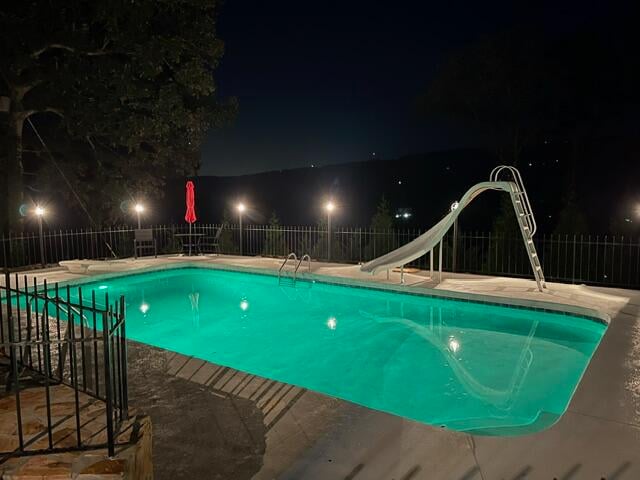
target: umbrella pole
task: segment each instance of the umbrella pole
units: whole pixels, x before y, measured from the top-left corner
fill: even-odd
[[[192,235],[191,236],[192,231],[192,223],[189,223],[189,254],[187,255],[191,256],[192,240],[191,241]]]

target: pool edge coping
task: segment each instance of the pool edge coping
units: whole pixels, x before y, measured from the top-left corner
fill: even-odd
[[[400,293],[411,295],[465,302],[478,303],[489,305],[575,316],[607,325],[611,324],[611,317],[607,314],[593,308],[556,302],[512,297],[507,298],[495,295],[439,289],[417,286],[373,282],[365,280],[308,272],[303,272],[297,281],[316,281],[326,284]],[[186,268],[195,268],[238,272],[269,276],[278,278],[278,273],[275,269],[262,267],[254,267],[188,260],[156,265],[149,265],[134,269],[90,274],[81,278],[71,279],[58,282],[61,286],[72,285],[81,285],[114,278],[167,270]]]

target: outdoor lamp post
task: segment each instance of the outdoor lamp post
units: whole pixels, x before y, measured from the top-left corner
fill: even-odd
[[[239,240],[240,254],[242,257],[243,253],[243,225],[242,223],[243,213],[246,209],[246,207],[243,203],[239,203],[237,206],[238,213],[239,219]]]
[[[327,258],[329,262],[331,259],[331,215],[335,207],[334,203],[330,200],[325,206],[327,213]]]
[[[137,217],[138,229],[141,229],[141,215],[144,211],[145,209],[143,205],[139,203],[137,203],[134,207]]]
[[[43,240],[43,217],[45,213],[45,209],[40,206],[36,206],[34,212],[38,219],[39,231],[39,240],[40,248],[41,262],[41,266],[44,267],[45,265],[44,238]]]

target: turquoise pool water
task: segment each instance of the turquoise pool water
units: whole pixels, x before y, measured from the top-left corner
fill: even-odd
[[[563,414],[607,326],[599,322],[567,315],[373,290],[299,281],[295,286],[279,286],[277,277],[198,268],[184,268],[121,277],[83,286],[83,291],[109,292],[110,297],[125,295],[127,310],[127,335],[132,339],[272,379],[297,385],[376,409],[437,426],[489,435],[511,435],[538,431],[552,424]]]

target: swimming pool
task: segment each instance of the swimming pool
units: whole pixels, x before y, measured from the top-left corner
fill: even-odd
[[[126,297],[128,338],[275,380],[303,387],[382,411],[437,426],[485,435],[513,435],[538,431],[550,426],[563,414],[607,326],[595,320],[565,314],[306,281],[299,281],[294,285],[280,285],[273,276],[200,268],[180,268],[119,277],[83,285],[84,292],[92,289]]]

